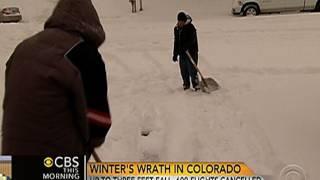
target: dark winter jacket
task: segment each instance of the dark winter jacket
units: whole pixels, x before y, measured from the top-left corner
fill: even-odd
[[[103,61],[97,49],[104,42],[105,34],[91,0],[60,0],[57,5],[52,15],[45,24],[45,29],[41,32],[24,41],[17,46],[7,63],[5,82],[5,95],[3,105],[2,142],[2,154],[19,155],[64,155],[83,154],[87,153],[92,136],[105,135],[107,128],[95,134],[90,127],[87,116],[89,111],[96,112],[105,117],[110,119],[107,97],[107,90],[106,73]],[[100,136],[100,145],[104,139],[104,136]]]
[[[192,56],[195,56],[198,52],[198,45],[197,34],[196,29],[192,23],[192,20],[190,16],[188,14],[187,17],[188,18],[185,24],[182,28],[179,28],[177,25],[174,29],[174,45],[173,56],[176,57],[179,55],[185,55],[185,51],[188,50]]]

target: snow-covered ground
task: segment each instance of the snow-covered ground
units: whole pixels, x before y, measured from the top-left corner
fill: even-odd
[[[293,163],[302,166],[308,173],[310,180],[316,180],[320,148],[319,133],[320,125],[320,58],[318,58],[320,43],[320,14],[307,13],[279,15],[268,15],[257,17],[234,17],[230,15],[231,2],[226,0],[152,0],[144,1],[145,11],[131,15],[128,0],[94,0],[102,22],[107,32],[107,41],[100,49],[108,66],[109,94],[113,120],[113,126],[106,143],[97,151],[105,161],[131,161],[135,160],[154,161],[244,161],[257,173],[267,175],[277,175],[284,165]],[[171,62],[172,54],[173,28],[175,24],[176,14],[182,8],[190,13],[198,30],[200,49],[200,68],[206,76],[214,77],[220,82],[222,89],[209,95],[202,93],[182,90],[178,65]],[[0,24],[0,39],[1,79],[0,94],[3,99],[3,90],[5,62],[15,47],[20,41],[42,29],[43,23],[50,13],[57,0],[4,0],[0,2],[0,7],[12,5],[20,7],[24,17],[24,22],[19,24]],[[151,130],[150,136],[145,137],[140,135],[142,130]]]

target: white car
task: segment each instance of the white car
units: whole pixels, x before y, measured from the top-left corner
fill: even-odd
[[[15,7],[7,7],[9,8],[5,8],[1,10],[0,11],[0,24],[1,22],[3,23],[14,22],[18,22],[22,20],[22,16],[21,16],[19,8]]]
[[[284,12],[285,11],[319,11],[320,9],[320,0],[233,0],[232,11],[233,15],[242,15],[244,16],[251,15],[255,16],[260,14],[261,13]]]

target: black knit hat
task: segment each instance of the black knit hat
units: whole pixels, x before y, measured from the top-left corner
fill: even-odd
[[[187,15],[183,12],[179,12],[177,16],[177,20],[180,21],[185,21],[183,22],[187,21]]]

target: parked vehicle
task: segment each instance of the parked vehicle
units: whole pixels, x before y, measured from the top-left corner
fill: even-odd
[[[0,22],[6,23],[11,22],[18,22],[22,20],[22,14],[21,16],[19,8],[15,7],[7,7],[9,8],[5,8],[0,11]]]
[[[260,14],[261,13],[284,12],[285,11],[319,11],[320,9],[320,0],[233,0],[232,11],[233,15],[242,15],[244,16],[251,15],[255,16]]]

